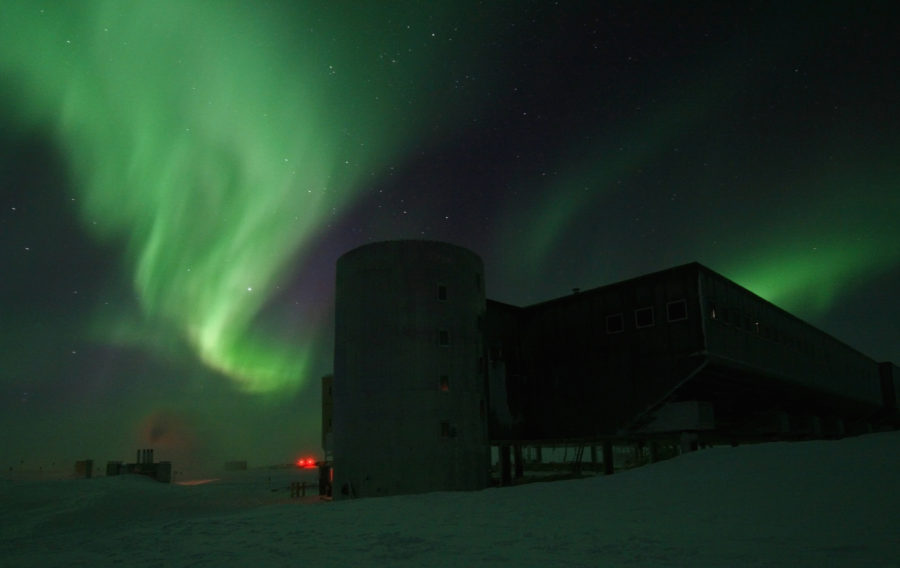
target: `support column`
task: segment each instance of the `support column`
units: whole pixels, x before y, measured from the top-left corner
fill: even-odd
[[[686,453],[698,450],[698,435],[694,432],[682,432],[680,438],[680,449],[681,453]]]
[[[655,463],[659,461],[659,443],[655,440],[651,440],[648,445],[649,451],[649,457],[650,463]]]
[[[614,463],[613,446],[612,441],[604,441],[602,446],[603,450],[603,469],[605,475],[610,475],[614,473]]]
[[[500,476],[500,486],[506,486],[511,485],[512,481],[511,474],[511,469],[510,446],[505,444],[499,446],[500,468],[501,469]]]
[[[523,457],[522,446],[519,444],[515,444],[513,447],[514,465],[514,475],[516,479],[524,478],[524,470]]]

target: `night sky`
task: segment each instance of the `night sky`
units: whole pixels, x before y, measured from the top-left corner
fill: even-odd
[[[76,459],[133,459],[135,448],[150,447],[180,468],[246,458],[253,465],[280,463],[319,451],[320,378],[332,370],[334,262],[342,253],[367,242],[400,238],[442,239],[470,248],[484,258],[488,298],[523,305],[697,260],[879,361],[900,361],[900,45],[893,2],[834,3],[447,2],[3,1],[0,31],[0,468],[68,467]]]

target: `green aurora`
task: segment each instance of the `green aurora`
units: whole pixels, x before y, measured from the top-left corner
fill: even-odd
[[[346,26],[322,9],[290,14],[310,24],[297,35],[274,12],[258,10],[250,3],[96,1],[39,6],[31,2],[4,3],[4,16],[0,22],[0,67],[18,95],[13,102],[24,121],[50,125],[67,157],[84,228],[98,240],[121,246],[143,311],[142,322],[98,322],[100,330],[119,330],[106,340],[158,343],[163,340],[146,336],[145,329],[175,330],[207,365],[234,379],[247,391],[262,392],[301,386],[314,342],[283,344],[254,327],[254,319],[277,288],[287,266],[303,258],[305,244],[353,201],[365,179],[418,135],[408,116],[422,113],[422,105],[439,103],[439,99],[399,100],[391,82],[425,64],[434,52],[401,53],[391,37],[366,36],[361,26]],[[367,58],[359,57],[358,45],[368,45]],[[352,28],[353,41],[340,33]]]
[[[5,193],[0,211],[0,322],[5,347],[0,373],[1,425],[15,466],[89,457],[122,459],[137,447],[155,447],[179,463],[242,458],[270,465],[320,445],[318,379],[332,370],[334,264],[339,255],[366,242],[402,238],[442,239],[471,249],[483,257],[488,298],[522,306],[696,260],[878,360],[900,360],[896,292],[900,271],[900,181],[895,33],[887,10],[869,4],[809,10],[791,5],[679,4],[508,2],[363,2],[189,0],[48,2],[5,0],[0,9],[0,179]]]
[[[366,31],[367,9],[348,14],[311,5],[266,12],[244,3],[169,2],[129,3],[95,1],[39,7],[30,2],[6,2],[0,30],[0,64],[15,96],[9,96],[23,122],[49,125],[67,156],[83,227],[98,240],[121,247],[143,314],[137,319],[99,315],[95,327],[110,341],[171,347],[168,329],[190,344],[202,361],[255,393],[301,386],[316,340],[286,343],[255,324],[255,318],[276,292],[287,268],[303,259],[306,245],[357,200],[367,184],[427,131],[414,117],[430,115],[430,129],[453,124],[454,117],[472,103],[441,97],[442,90],[412,96],[404,88],[404,76],[435,77],[427,70],[449,50],[427,42],[429,34],[402,23],[425,19],[413,8],[398,5],[392,30]],[[602,142],[589,142],[601,126],[584,124],[549,164],[555,175],[522,181],[534,197],[515,205],[496,241],[517,243],[514,258],[523,278],[532,279],[554,261],[568,228],[607,208],[609,196],[687,131],[710,120],[712,101],[740,90],[740,77],[708,78],[702,64],[687,87],[664,86],[668,99],[618,126],[625,138],[601,131]],[[883,245],[897,233],[874,235],[862,220],[846,230],[800,222],[790,214],[774,233],[765,222],[742,229],[751,239],[700,258],[765,298],[788,309],[802,307],[824,313],[853,274],[866,274],[900,259],[898,249]],[[842,189],[830,188],[839,198],[809,203],[811,214],[834,215]],[[424,37],[421,49],[402,49],[405,33]],[[809,194],[824,181],[815,177],[802,182]],[[447,19],[446,10],[427,19]],[[298,34],[296,21],[309,23]]]

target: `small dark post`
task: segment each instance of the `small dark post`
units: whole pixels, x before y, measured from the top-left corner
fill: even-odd
[[[331,466],[323,462],[320,462],[319,469],[319,495],[323,496],[332,497]]]
[[[500,484],[503,486],[511,485],[511,470],[510,445],[504,444],[499,447],[500,458],[501,474]]]
[[[610,475],[614,473],[614,463],[613,446],[612,441],[608,440],[603,442],[603,467],[605,475]]]
[[[655,440],[651,440],[649,443],[649,459],[651,463],[656,463],[659,459],[659,443]]]
[[[680,442],[680,453],[686,453],[696,451],[698,448],[698,437],[696,433],[687,431],[681,433]]]
[[[538,445],[535,449],[535,459],[537,463],[542,463],[542,446]]]
[[[514,474],[516,479],[522,478],[524,476],[524,472],[523,455],[522,448],[520,444],[516,444],[513,446],[514,466]]]
[[[590,449],[590,455],[592,470],[596,470],[596,466],[598,462],[597,457],[597,444],[591,444]]]

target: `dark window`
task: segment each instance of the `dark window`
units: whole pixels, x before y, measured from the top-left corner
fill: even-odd
[[[447,288],[445,285],[439,284],[437,288],[437,299],[440,301],[446,301],[447,299]]]
[[[439,330],[439,346],[449,346],[450,342],[449,331],[445,330]]]
[[[686,301],[682,299],[683,300],[678,300],[667,303],[666,307],[667,315],[667,321],[671,322],[683,320],[687,319]]]
[[[606,316],[606,332],[609,334],[620,333],[624,331],[624,319],[623,314],[617,313]]]
[[[439,387],[441,391],[445,392],[449,391],[449,375],[441,375],[439,379]]]
[[[445,420],[440,422],[440,426],[441,438],[450,438],[451,434],[450,422]]]
[[[654,325],[654,308],[652,307],[646,307],[635,310],[635,326],[638,328],[642,328],[649,327]]]
[[[739,311],[733,308],[725,308],[725,323],[740,328],[741,324],[740,315]]]

